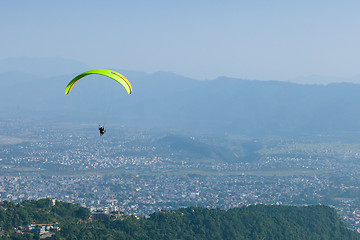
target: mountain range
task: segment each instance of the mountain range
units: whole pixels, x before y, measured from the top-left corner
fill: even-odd
[[[68,95],[63,94],[67,83],[78,74],[88,69],[86,65],[78,62],[58,58],[45,61],[19,60],[19,66],[13,58],[11,63],[4,60],[0,61],[0,88],[3,92],[0,96],[0,117],[71,122],[75,123],[120,124],[131,127],[171,129],[190,131],[235,134],[256,137],[274,135],[309,135],[329,134],[360,131],[360,85],[352,83],[333,83],[325,85],[313,84],[301,84],[277,81],[261,81],[220,77],[214,80],[197,80],[166,72],[145,73],[145,72],[114,69],[127,77],[133,86],[133,94],[127,95],[120,85],[102,76],[91,75],[79,81]],[[21,70],[21,64],[27,66]]]

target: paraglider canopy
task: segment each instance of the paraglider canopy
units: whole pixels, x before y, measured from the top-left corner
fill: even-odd
[[[119,83],[124,87],[128,94],[131,94],[132,92],[132,87],[129,81],[122,75],[114,71],[105,69],[95,69],[93,70],[87,71],[78,75],[69,82],[66,88],[65,92],[66,96],[71,90],[75,83],[82,78],[88,75],[93,74],[98,74],[106,76],[113,79]]]

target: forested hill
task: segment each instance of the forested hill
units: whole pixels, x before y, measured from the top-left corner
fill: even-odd
[[[326,206],[295,207],[291,206],[273,206],[257,205],[227,210],[199,208],[187,208],[170,211],[165,211],[153,213],[147,218],[139,218],[122,214],[103,215],[102,220],[91,220],[89,210],[73,204],[58,202],[54,205],[48,198],[37,201],[27,201],[20,203],[4,202],[0,203],[0,225],[2,229],[0,239],[39,239],[39,234],[25,229],[31,223],[60,227],[60,231],[48,233],[51,239],[174,239],[232,239],[282,239],[286,240],[297,239],[343,239],[360,239],[360,235],[348,229],[340,220],[338,215],[334,209]],[[14,228],[21,229],[15,231]]]

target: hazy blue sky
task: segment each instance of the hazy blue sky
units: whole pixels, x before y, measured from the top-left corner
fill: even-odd
[[[360,75],[360,1],[316,0],[289,1],[285,0],[244,1],[180,0],[153,1],[143,0],[119,1],[85,1],[65,0],[59,1],[39,0],[2,0],[0,4],[0,59],[23,56],[34,57],[60,57],[78,60],[94,67],[104,67],[152,72],[157,71],[169,71],[199,79],[211,79],[223,75],[234,77],[265,80],[269,79],[284,80],[308,75],[343,76],[347,77]]]

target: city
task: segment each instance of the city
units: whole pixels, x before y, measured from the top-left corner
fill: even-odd
[[[106,213],[117,211],[138,216],[147,216],[156,211],[192,206],[227,209],[253,204],[288,205],[298,206],[324,204],[335,208],[350,228],[360,232],[360,202],[359,196],[360,182],[357,173],[360,169],[360,145],[355,143],[331,142],[325,143],[289,140],[233,140],[229,149],[234,152],[232,160],[211,159],[207,157],[200,159],[192,159],[194,152],[189,153],[182,149],[169,148],[160,145],[163,134],[146,131],[126,131],[123,127],[113,128],[113,132],[100,138],[95,129],[84,125],[67,132],[65,126],[53,125],[35,125],[27,123],[20,124],[10,120],[1,122],[2,135],[0,139],[0,201],[19,201],[31,199],[49,198],[79,204],[93,211],[102,211]],[[244,141],[256,142],[262,146],[260,150],[254,151],[248,161],[241,154],[241,145]],[[203,136],[188,136],[197,147],[200,141],[209,145],[217,141],[215,137]],[[228,141],[221,141],[224,145],[228,145]]]

